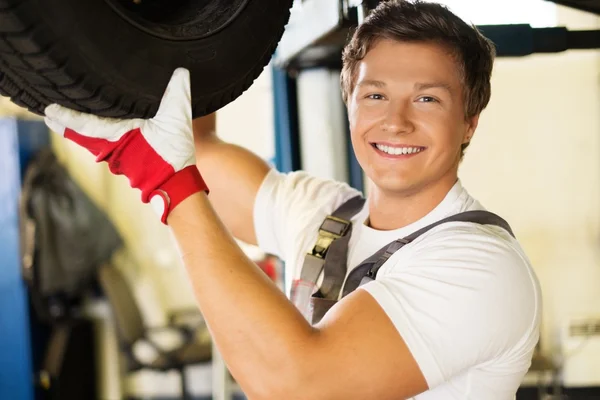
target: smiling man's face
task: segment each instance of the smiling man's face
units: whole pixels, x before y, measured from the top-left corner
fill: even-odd
[[[351,139],[358,160],[366,174],[382,193],[393,196],[409,196],[424,189],[437,187],[441,190],[449,190],[456,181],[461,152],[461,145],[469,141],[477,125],[477,116],[466,121],[463,94],[463,85],[458,64],[445,48],[433,43],[417,43],[380,40],[367,54],[357,67],[355,85],[348,102]]]

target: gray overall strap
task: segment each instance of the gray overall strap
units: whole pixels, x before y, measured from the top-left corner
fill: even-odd
[[[364,207],[365,199],[359,195],[347,201],[339,207],[329,216],[323,222],[320,228],[317,242],[312,251],[306,255],[301,272],[301,280],[315,284],[324,268],[327,265],[323,283],[320,292],[320,296],[328,298],[333,296],[337,299],[346,275],[347,267],[346,256],[352,228],[351,219]],[[328,266],[336,266],[331,268]]]
[[[338,218],[346,220],[350,223],[347,232],[340,238],[333,241],[326,255],[325,261],[323,266],[324,270],[324,278],[318,293],[324,298],[334,300],[338,300],[347,272],[347,257],[352,228],[351,219],[362,210],[366,200],[362,196],[357,196],[344,203],[333,215]]]
[[[375,279],[378,271],[381,267],[394,253],[413,241],[423,234],[436,227],[444,223],[451,222],[467,222],[476,223],[484,225],[495,225],[504,229],[514,237],[512,230],[507,222],[497,215],[487,211],[468,211],[445,218],[427,226],[401,239],[391,242],[379,250],[360,264],[351,272],[346,281],[343,291],[343,297],[354,291],[359,286]]]

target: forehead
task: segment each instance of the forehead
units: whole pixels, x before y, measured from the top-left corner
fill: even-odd
[[[436,43],[428,42],[404,42],[384,39],[377,42],[360,62],[358,66],[357,77],[357,82],[368,79],[389,81],[424,82],[443,82],[452,87],[461,88],[461,73],[459,65],[453,56],[445,47]]]

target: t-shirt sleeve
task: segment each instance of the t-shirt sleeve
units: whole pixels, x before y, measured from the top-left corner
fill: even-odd
[[[284,174],[272,169],[265,178],[257,194],[254,207],[254,221],[255,231],[259,247],[264,251],[284,259],[288,257],[298,243],[307,232],[315,232],[325,215],[329,214],[346,200],[361,193],[344,183],[318,178],[301,171]]]
[[[512,358],[511,365],[517,365],[524,375],[531,364],[525,353],[519,354],[519,349],[532,349],[537,341],[539,333],[539,287],[527,261],[504,240],[467,228],[463,232],[454,230],[450,233],[439,232],[431,235],[428,239],[413,243],[414,251],[407,258],[393,256],[380,271],[376,280],[361,287],[372,295],[394,324],[414,357],[431,389],[449,380],[470,368],[500,357]]]

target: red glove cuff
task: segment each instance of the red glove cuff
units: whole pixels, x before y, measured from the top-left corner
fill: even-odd
[[[150,194],[150,201],[152,205],[161,217],[161,222],[167,224],[167,218],[170,212],[186,198],[200,191],[204,191],[208,194],[209,190],[206,184],[195,165],[191,165],[174,174],[173,176],[157,189]]]

